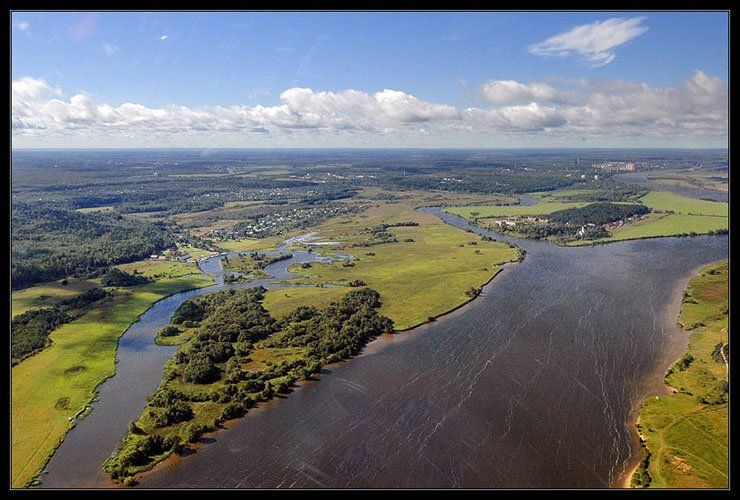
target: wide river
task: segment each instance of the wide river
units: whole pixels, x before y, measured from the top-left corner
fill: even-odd
[[[411,488],[478,487],[510,488],[613,487],[638,458],[633,422],[639,404],[643,397],[665,393],[661,375],[686,347],[687,336],[675,325],[683,287],[699,266],[728,256],[728,236],[641,240],[577,248],[562,248],[543,242],[509,239],[528,251],[524,262],[506,266],[476,300],[437,321],[404,333],[377,338],[355,359],[328,367],[317,382],[303,383],[291,395],[263,406],[213,435],[191,455],[168,460],[140,478],[141,486],[152,488],[398,487]],[[111,485],[99,468],[160,381],[162,366],[175,349],[153,346],[152,339],[182,300],[212,290],[205,289],[176,295],[158,303],[124,334],[119,345],[117,374],[103,385],[93,411],[72,430],[49,464],[43,487],[91,487]],[[457,227],[502,238],[471,226],[456,216],[425,208]],[[298,253],[294,259],[314,259],[314,254]]]

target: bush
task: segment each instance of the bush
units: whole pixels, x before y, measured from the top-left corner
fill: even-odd
[[[178,400],[184,400],[185,396],[182,392],[166,388],[163,388],[154,393],[147,401],[149,406],[160,407],[166,407]]]
[[[197,441],[200,436],[212,429],[207,426],[202,424],[193,423],[188,426],[186,433],[187,441],[193,443]]]
[[[186,382],[191,382],[199,384],[203,384],[211,382],[218,378],[219,372],[217,368],[209,356],[199,355],[198,356],[192,357],[183,371],[182,379]]]
[[[200,301],[196,301],[195,299],[190,299],[190,300],[183,302],[175,311],[170,322],[180,324],[187,321],[201,322],[206,312],[205,308]]]
[[[160,454],[165,451],[164,440],[162,436],[154,434],[156,435],[150,435],[144,438],[139,444],[138,448],[144,455],[149,456],[154,456]]]
[[[156,427],[164,427],[192,419],[194,415],[192,408],[185,401],[176,400],[165,407],[163,411],[154,417],[154,423]]]
[[[172,325],[168,325],[163,328],[162,328],[158,334],[159,336],[166,337],[170,337],[179,335],[180,331],[176,326]]]
[[[241,403],[233,402],[226,405],[223,410],[221,416],[221,421],[226,421],[234,419],[243,416],[245,412],[245,408]]]
[[[130,467],[144,464],[147,460],[147,456],[140,448],[136,447],[132,447],[124,450],[119,454],[118,459],[118,463],[121,469],[124,470]]]
[[[114,267],[109,269],[100,282],[104,286],[109,286],[124,287],[137,285],[147,283],[152,281],[151,279],[139,274],[135,275],[129,274]]]

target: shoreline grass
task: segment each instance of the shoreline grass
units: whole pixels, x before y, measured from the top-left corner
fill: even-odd
[[[53,345],[12,368],[11,377],[11,459],[12,465],[11,487],[16,488],[30,485],[43,469],[68,432],[87,409],[97,394],[97,387],[115,373],[115,355],[120,335],[156,302],[175,293],[212,284],[211,279],[199,273],[195,266],[180,263],[140,261],[123,266],[136,266],[143,274],[160,277],[155,282],[126,289],[115,289],[115,299],[102,308],[93,310],[74,321],[61,326],[50,335]]]
[[[631,486],[658,488],[727,488],[729,484],[728,474],[729,456],[728,440],[729,422],[728,366],[725,351],[728,341],[728,259],[705,266],[689,283],[684,295],[678,322],[689,334],[689,344],[686,352],[665,375],[665,384],[675,392],[669,395],[644,401],[637,425],[645,455],[632,476]]]

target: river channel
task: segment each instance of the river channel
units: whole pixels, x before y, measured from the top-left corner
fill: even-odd
[[[425,208],[454,226],[514,242],[528,251],[524,262],[506,266],[475,301],[434,322],[401,334],[383,336],[370,343],[358,358],[328,367],[317,382],[302,383],[290,396],[265,405],[216,433],[192,455],[167,460],[139,479],[141,486],[152,488],[400,487],[405,488],[483,487],[504,488],[594,488],[614,486],[636,459],[635,411],[643,397],[665,393],[661,375],[685,348],[688,336],[675,325],[682,289],[698,267],[729,255],[727,235],[639,240],[576,248],[558,247],[545,242],[506,238],[468,225],[462,218]],[[165,298],[146,313],[120,339],[117,374],[103,385],[93,411],[71,431],[42,476],[42,487],[91,487],[111,485],[99,467],[125,433],[128,421],[136,417],[160,381],[162,366],[175,349],[155,346],[152,340],[180,302],[190,297],[225,288],[221,284]],[[318,256],[296,251],[293,258],[266,272],[283,280],[289,264]]]

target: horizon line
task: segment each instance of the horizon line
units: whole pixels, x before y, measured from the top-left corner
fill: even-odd
[[[217,150],[252,150],[256,151],[283,150],[308,151],[337,150],[372,150],[395,151],[424,150],[430,151],[453,150],[523,151],[532,150],[603,150],[716,150],[729,151],[729,147],[681,147],[674,147],[507,147],[383,147],[77,147],[23,147],[15,148],[11,147],[11,151],[107,151],[130,150],[192,150],[196,151]]]

